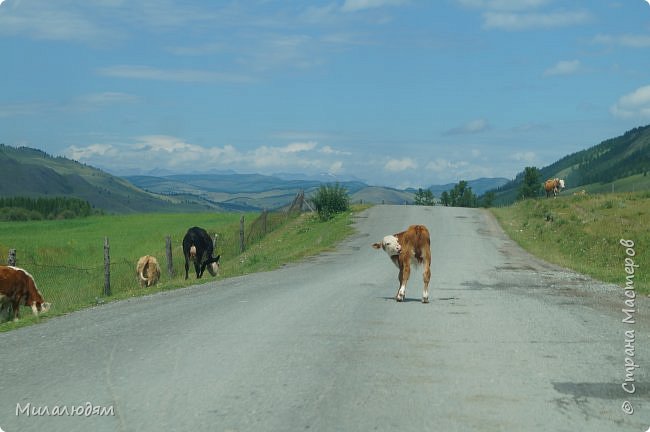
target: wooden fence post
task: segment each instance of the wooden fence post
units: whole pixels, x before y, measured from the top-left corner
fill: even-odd
[[[16,249],[11,249],[9,250],[8,261],[7,261],[9,266],[16,266]]]
[[[170,277],[173,277],[174,272],[173,267],[172,247],[171,236],[166,236],[166,251],[167,267],[168,273]]]
[[[108,237],[105,237],[104,242],[104,296],[111,296],[110,277],[110,252],[109,241]]]
[[[240,253],[243,253],[245,249],[244,238],[244,216],[241,216],[240,223]]]

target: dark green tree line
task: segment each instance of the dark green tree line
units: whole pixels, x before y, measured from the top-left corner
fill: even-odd
[[[93,214],[93,209],[89,202],[78,198],[60,197],[47,198],[43,197],[38,198],[22,197],[2,197],[0,200],[0,220],[28,220],[51,219],[64,219],[82,217],[86,217]]]

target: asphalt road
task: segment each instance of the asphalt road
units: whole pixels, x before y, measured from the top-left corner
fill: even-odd
[[[376,206],[357,217],[358,233],[334,251],[277,271],[216,281],[187,289],[110,304],[53,319],[36,326],[0,334],[0,427],[5,431],[435,431],[646,431],[650,425],[650,336],[647,314],[648,299],[638,299],[635,325],[622,323],[623,291],[532,258],[506,238],[487,211],[470,209]],[[405,302],[396,304],[397,270],[382,251],[373,250],[369,244],[417,222],[428,226],[432,237],[431,304],[421,304],[421,272],[413,271]],[[633,379],[636,386],[635,394],[625,393],[625,330],[635,330]],[[54,416],[55,411],[79,414],[78,408],[113,409],[113,416]],[[628,400],[635,412],[626,416],[621,407]],[[36,415],[38,410],[49,410],[49,415]]]

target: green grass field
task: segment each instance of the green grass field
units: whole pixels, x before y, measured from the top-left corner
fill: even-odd
[[[501,225],[510,237],[528,251],[548,261],[593,277],[600,280],[624,286],[626,277],[625,266],[626,250],[619,244],[620,239],[632,240],[635,244],[634,248],[636,255],[633,259],[639,266],[635,275],[635,286],[638,293],[650,294],[650,279],[647,274],[650,267],[650,255],[647,250],[650,243],[650,191],[631,193],[597,194],[580,196],[564,194],[556,199],[543,198],[521,201],[507,207],[492,209]]]
[[[17,266],[24,268],[33,275],[45,299],[53,304],[52,310],[43,316],[51,317],[107,301],[111,301],[196,284],[196,277],[190,264],[190,279],[184,280],[184,260],[181,243],[186,230],[192,226],[202,226],[212,235],[219,234],[215,254],[221,254],[219,279],[250,273],[270,270],[331,248],[351,233],[351,212],[340,214],[329,222],[320,222],[317,217],[305,214],[285,221],[274,215],[273,231],[247,245],[243,255],[239,250],[239,220],[242,214],[228,213],[161,214],[145,214],[114,216],[97,216],[73,220],[0,223],[0,260],[5,261],[10,248],[17,248]],[[135,271],[135,265],[139,257],[147,254],[157,256],[162,272],[160,284],[146,289],[140,288]],[[111,297],[104,297],[104,237],[109,237],[111,264]],[[36,322],[29,308],[21,308],[22,319],[16,323],[8,322],[0,324],[0,332]],[[172,238],[174,277],[168,276],[165,250],[165,238],[168,234]],[[259,214],[245,214],[246,233]],[[215,280],[206,272],[201,282]]]

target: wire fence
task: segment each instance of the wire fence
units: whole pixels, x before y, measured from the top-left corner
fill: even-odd
[[[109,250],[103,251],[101,245],[77,245],[82,251],[83,257],[74,263],[70,262],[70,256],[63,252],[63,248],[46,250],[13,245],[9,248],[0,248],[9,265],[15,265],[28,271],[34,278],[45,300],[53,305],[53,312],[64,313],[104,302],[112,298],[125,298],[197,283],[190,264],[190,279],[185,281],[185,261],[182,249],[182,234],[162,236],[159,245],[148,253],[158,259],[161,270],[160,284],[151,288],[141,288],[136,270],[136,264],[140,256],[126,248],[110,244],[110,238],[105,239]],[[243,215],[237,225],[229,224],[208,232],[215,241],[215,255],[221,255],[221,261],[228,260],[237,263],[237,257],[249,247],[263,240],[265,236],[280,228],[289,220],[301,214],[305,203],[304,193],[300,192],[290,206],[274,211],[264,211],[254,220],[247,222]],[[6,308],[0,314],[0,323],[10,317]],[[32,314],[25,307],[21,315]]]

